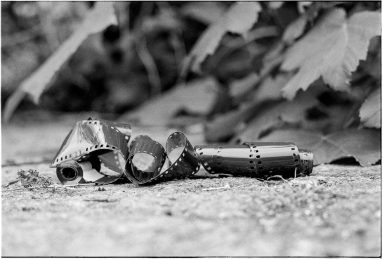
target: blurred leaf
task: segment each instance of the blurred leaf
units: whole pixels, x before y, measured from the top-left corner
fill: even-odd
[[[237,109],[216,117],[214,120],[206,124],[205,129],[205,139],[209,142],[214,142],[226,140],[231,137],[237,132],[241,130],[246,126],[245,123],[249,118],[251,118],[258,109],[258,105],[254,103],[245,103]]]
[[[181,10],[182,14],[186,16],[191,17],[203,23],[208,24],[215,22],[221,18],[225,11],[225,8],[222,3],[218,2],[190,2],[183,6]]]
[[[123,119],[128,120],[139,120],[139,122],[145,125],[161,125],[161,126],[169,124],[174,116],[179,112],[183,110],[200,115],[206,115],[213,107],[217,90],[217,82],[211,78],[205,78],[203,79],[199,79],[191,82],[186,85],[180,85],[167,92],[160,96],[149,101],[134,111],[127,114]]]
[[[89,13],[77,30],[60,46],[58,50],[49,57],[31,76],[24,80],[14,94],[9,98],[5,107],[4,116],[6,122],[8,120],[26,93],[30,95],[35,103],[38,103],[41,94],[48,85],[56,73],[89,35],[96,33],[104,29],[111,24],[116,24],[117,22],[112,2],[97,2],[94,8]]]
[[[259,114],[268,113],[268,111],[275,109],[274,107],[279,107],[279,105],[276,101],[281,98],[281,89],[289,78],[289,74],[280,74],[275,78],[269,77],[261,83],[261,84],[252,94],[248,94],[249,98],[249,102],[243,104],[237,109],[217,117],[206,125],[205,132],[206,140],[210,142],[225,140],[231,137],[238,132],[244,129],[248,120]],[[251,73],[248,77],[233,82],[230,89],[233,97],[237,97],[247,92],[257,84],[259,80],[259,75]]]
[[[246,129],[240,133],[232,142],[237,142],[249,138],[260,140],[264,136],[277,129],[289,127],[300,128],[307,130],[314,130],[319,132],[326,133],[343,129],[350,119],[350,115],[353,115],[352,109],[353,103],[346,95],[344,101],[336,100],[331,104],[327,103],[322,103],[323,98],[330,98],[331,95],[339,96],[339,94],[332,90],[331,91],[319,80],[315,82],[316,86],[305,92],[299,93],[297,97],[292,101],[286,101],[275,103],[265,109],[261,109],[265,103],[265,99],[269,102],[273,100],[278,100],[277,90],[275,95],[261,97],[260,107],[257,111],[253,113],[253,117]]]
[[[365,61],[360,61],[360,65],[366,73],[372,76],[380,81],[381,79],[381,70],[382,72],[381,63],[381,37],[379,36],[380,37],[375,37],[370,40],[370,43],[367,58]]]
[[[267,100],[276,100],[281,98],[282,97],[281,90],[289,80],[291,77],[291,73],[281,73],[276,76],[277,77],[272,77],[270,76],[265,79],[256,90],[254,93],[254,99],[253,97],[254,102],[259,102]]]
[[[312,151],[314,154],[314,160],[315,164],[329,163],[338,159],[348,157],[353,157],[363,166],[367,166],[377,163],[381,158],[380,141],[376,141],[381,137],[380,131],[376,130],[366,129],[359,130],[353,129],[336,132],[326,135],[313,131],[298,130],[292,129],[288,129],[286,130],[276,130],[260,140],[263,141],[286,141],[295,143],[300,149],[306,149]],[[254,141],[251,137],[247,139],[243,139],[243,141]]]
[[[243,78],[236,80],[233,81],[230,85],[230,95],[234,98],[236,98],[243,95],[243,94],[249,92],[252,88],[256,87],[255,86],[259,81],[259,75],[255,73],[250,73],[249,75]]]
[[[142,30],[146,33],[153,33],[154,31],[163,30],[176,30],[180,27],[180,23],[177,19],[175,13],[171,10],[173,9],[168,9],[162,8],[159,13],[152,17],[146,17],[142,25]]]
[[[289,44],[293,42],[296,39],[300,37],[303,33],[305,29],[307,22],[307,16],[305,15],[301,15],[299,18],[289,24],[285,30],[282,37],[283,41]]]
[[[190,53],[186,58],[184,62],[181,74],[184,74],[190,69],[195,72],[201,72],[200,66],[207,57],[215,52],[223,36],[227,32],[239,34],[245,37],[249,29],[251,29],[254,24],[258,19],[258,14],[261,10],[261,6],[256,2],[239,2],[232,5],[226,13],[217,21],[209,26],[209,27],[202,35],[194,46]]]
[[[366,127],[379,128],[381,128],[381,92],[380,88],[378,88],[372,92],[364,102],[361,108],[360,109],[359,115],[361,120]]]
[[[301,2],[297,2],[297,6],[298,10],[300,13],[304,13],[306,8],[308,8],[311,4],[312,6],[313,2],[305,1],[299,1]]]
[[[316,96],[308,92],[306,92],[297,96],[294,101],[287,101],[281,102],[267,109],[265,109],[258,113],[250,122],[245,131],[239,134],[236,138],[237,141],[242,141],[251,139],[253,141],[258,141],[262,136],[266,132],[277,127],[281,127],[284,123],[293,124],[298,124],[305,118],[306,110],[307,109],[316,105],[317,103]]]
[[[380,35],[381,31],[380,20],[380,13],[367,11],[356,13],[346,20],[346,12],[342,9],[333,9],[325,14],[317,25],[302,39],[293,45],[288,51],[285,59],[282,65],[282,69],[287,71],[299,69],[297,73],[283,89],[283,94],[286,98],[291,99],[295,96],[296,92],[300,89],[306,90],[312,82],[321,76],[325,82],[337,90],[347,90],[347,85],[351,74],[357,67],[360,59],[366,58],[369,41],[373,36]]]
[[[268,2],[268,7],[272,9],[277,9],[281,7],[284,3],[283,1],[271,1],[273,2]]]

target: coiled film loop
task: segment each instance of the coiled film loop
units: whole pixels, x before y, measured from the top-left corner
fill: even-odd
[[[134,139],[130,146],[130,154],[126,165],[125,176],[136,185],[141,185],[145,184],[184,178],[191,176],[199,170],[199,165],[197,157],[192,146],[184,134],[180,132],[175,132],[169,136],[166,145],[166,152],[162,145],[147,136],[139,136]]]

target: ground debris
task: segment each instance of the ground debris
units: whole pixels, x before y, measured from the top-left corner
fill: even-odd
[[[229,183],[227,183],[223,186],[219,187],[215,187],[202,189],[202,191],[210,191],[215,190],[226,189],[230,189],[231,187]]]
[[[54,183],[51,177],[40,176],[38,171],[36,170],[31,169],[27,170],[20,170],[17,172],[17,176],[16,180],[11,181],[3,187],[9,187],[10,185],[18,183],[25,188],[46,188],[54,184]]]
[[[84,201],[91,202],[103,202],[107,203],[112,202],[117,202],[118,200],[118,199],[102,198],[92,198],[90,199],[84,199]]]

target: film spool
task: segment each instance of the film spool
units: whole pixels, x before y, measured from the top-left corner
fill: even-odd
[[[110,183],[115,181],[116,176],[107,176],[102,174],[95,168],[93,166],[91,162],[78,162],[71,160],[72,161],[67,161],[60,164],[56,169],[56,174],[61,183],[65,185],[75,185],[81,183],[90,183],[105,184]]]
[[[83,176],[83,170],[89,165],[85,165],[85,164],[89,164],[91,163],[86,163],[82,166],[77,162],[73,160],[71,161],[67,161],[60,164],[56,169],[56,174],[61,183],[65,185],[74,185],[80,183],[84,183]],[[82,168],[85,167],[84,169]]]
[[[102,120],[96,120],[90,119],[77,122],[73,128],[66,137],[63,143],[51,164],[51,167],[58,167],[62,168],[64,163],[75,161],[80,163],[92,160],[92,164],[97,171],[104,176],[98,183],[109,183],[117,180],[124,175],[124,168],[126,159],[128,155],[128,144],[131,134],[131,128],[129,124],[119,123]]]
[[[130,152],[128,160],[125,167],[125,174],[128,179],[135,184],[139,185],[186,178],[198,172],[199,168],[199,164],[197,156],[191,144],[182,132],[173,132],[168,138],[166,144],[166,151],[161,144],[144,135],[140,135],[133,140],[130,146]]]
[[[297,146],[291,143],[277,142],[249,142],[241,145],[201,145],[195,147],[199,159],[201,163],[208,172],[212,174],[230,174],[234,176],[245,176],[263,178],[275,175],[280,175],[284,177],[295,177],[299,175],[307,175],[312,172],[313,162],[313,157],[311,152],[304,152],[300,153]]]

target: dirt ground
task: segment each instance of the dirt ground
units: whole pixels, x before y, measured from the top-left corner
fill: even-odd
[[[84,186],[27,190],[17,184],[2,188],[2,256],[9,256],[370,256],[381,256],[381,166],[366,167],[334,165],[321,165],[314,168],[314,173],[310,177],[265,182],[246,177],[209,178],[202,176],[196,179],[172,181],[145,187],[135,187],[131,184],[109,185],[101,187],[95,186]],[[63,119],[32,122],[26,118],[2,127],[2,185],[16,178],[18,169],[36,169],[41,175],[55,177],[55,170],[48,167],[47,160],[53,157],[61,142],[77,118]],[[148,132],[162,143],[173,129],[139,129],[138,133]],[[200,144],[203,140],[199,132],[188,134],[192,144]]]

